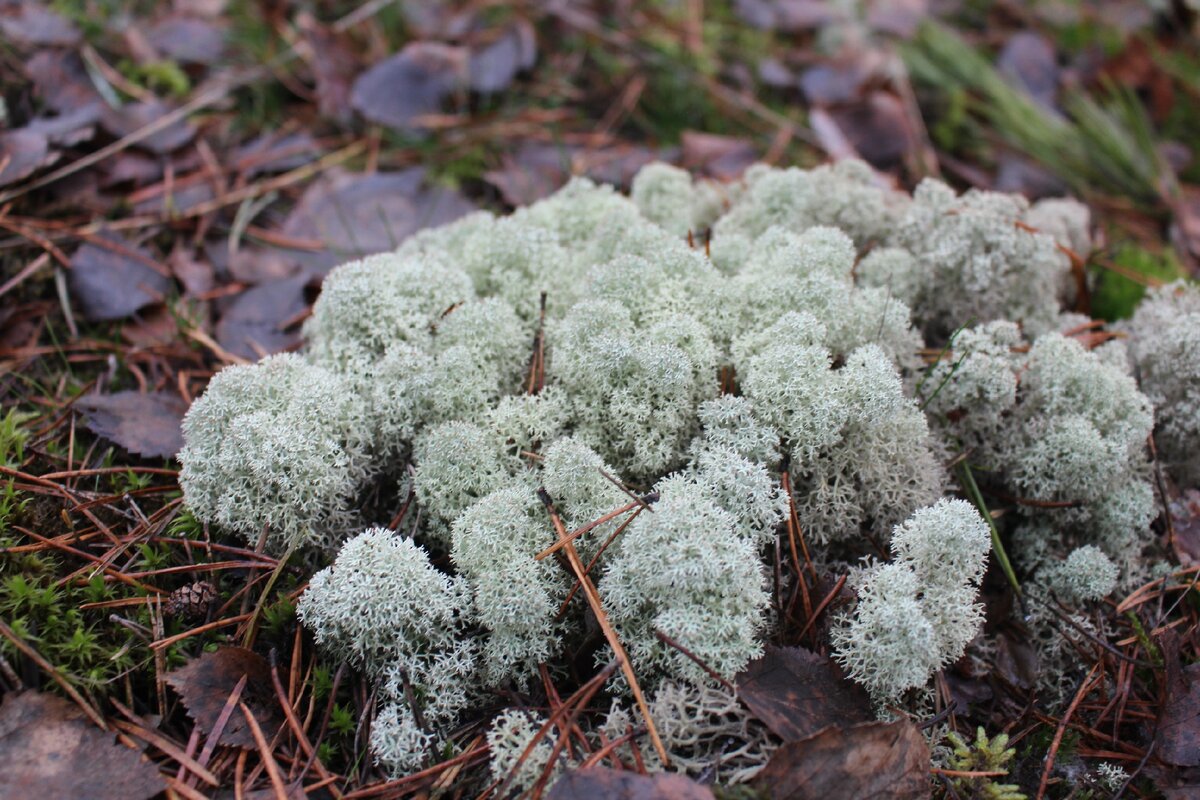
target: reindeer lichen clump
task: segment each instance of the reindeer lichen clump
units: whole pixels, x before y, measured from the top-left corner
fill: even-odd
[[[721,186],[659,163],[639,172],[630,197],[580,177],[544,200],[503,217],[482,211],[330,272],[305,329],[306,349],[219,373],[185,418],[181,484],[195,517],[279,553],[305,548],[314,559],[342,545],[332,565],[314,575],[298,612],[320,645],[343,655],[375,679],[382,705],[370,737],[377,762],[396,776],[417,770],[445,746],[471,704],[535,687],[582,654],[611,663],[575,577],[549,550],[559,536],[537,492],[550,496],[628,657],[673,764],[698,772],[718,757],[744,780],[762,767],[777,742],[726,687],[778,627],[773,593],[794,590],[795,571],[780,535],[793,514],[817,568],[851,575],[858,600],[840,611],[830,639],[838,661],[883,704],[895,704],[960,655],[980,630],[979,586],[991,543],[990,527],[971,504],[946,498],[955,453],[986,469],[985,492],[1016,507],[1000,521],[1033,588],[1074,606],[1095,602],[1136,573],[1154,507],[1144,443],[1154,420],[1117,343],[1092,350],[1070,333],[1060,302],[1075,290],[1070,255],[1088,248],[1086,209],[1062,200],[1030,206],[1014,196],[953,190],[928,180],[911,196],[889,188],[859,161],[808,170],[753,167],[743,181]],[[1130,324],[1132,361],[1160,415],[1160,448],[1181,477],[1196,473],[1197,293],[1181,285],[1155,292]],[[515,793],[568,766],[565,754],[550,764],[559,728],[532,710],[508,709],[489,728],[493,775]],[[623,737],[636,716],[627,680],[617,678],[607,718],[579,722],[573,735]],[[658,751],[627,741],[618,752],[661,768]]]

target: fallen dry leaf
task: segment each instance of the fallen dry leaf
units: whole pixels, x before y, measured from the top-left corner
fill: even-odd
[[[738,696],[754,715],[774,733],[786,741],[803,739],[831,725],[845,725],[874,719],[869,696],[859,685],[847,680],[831,660],[800,647],[782,648],[770,646],[763,657],[752,662],[737,678]]]
[[[683,131],[681,138],[681,166],[719,180],[731,180],[739,177],[745,169],[758,160],[758,150],[752,143],[744,139],[692,131]]]
[[[143,102],[128,103],[116,109],[106,107],[101,116],[101,125],[112,135],[119,138],[134,133],[155,122],[173,110],[168,104],[157,100]],[[179,119],[162,129],[139,141],[137,147],[159,154],[167,154],[189,143],[195,136],[196,130],[186,119]]]
[[[250,709],[268,740],[283,722],[270,675],[270,667],[264,658],[250,650],[238,647],[222,647],[214,652],[206,653],[167,675],[164,680],[178,692],[189,714],[206,736],[212,731],[227,700],[243,676],[248,678],[240,699]],[[255,747],[255,741],[245,717],[235,708],[219,738],[219,744],[249,748]]]
[[[24,179],[48,161],[49,153],[47,137],[41,133],[25,129],[19,129],[0,134],[0,187]]]
[[[607,800],[712,800],[713,795],[711,790],[682,775],[667,773],[658,773],[651,775],[641,775],[635,772],[617,770],[601,767],[591,767],[568,772],[558,779],[547,796],[548,800],[594,800],[601,797]]]
[[[398,53],[378,63],[359,76],[352,87],[351,104],[367,120],[404,131],[416,129],[415,119],[422,115],[438,112],[444,99],[467,81],[469,54],[465,49],[437,43],[419,41],[408,44]]]
[[[66,18],[47,8],[42,3],[24,2],[10,15],[0,16],[0,29],[12,44],[24,46],[53,46],[68,47],[78,44],[82,37],[78,28]]]
[[[212,65],[221,61],[225,51],[226,28],[214,21],[181,15],[172,15],[153,23],[146,31],[146,40],[161,54],[171,60],[187,64]]]
[[[788,33],[816,29],[836,20],[839,16],[833,4],[816,0],[735,0],[734,7],[737,14],[748,24],[759,29]]]
[[[54,695],[28,691],[6,694],[0,707],[0,798],[88,798],[92,800],[144,800],[161,792],[165,784],[156,767],[136,751],[116,743],[114,735],[96,728],[75,705]]]
[[[301,254],[298,259],[308,267],[321,272],[350,259],[391,249],[422,228],[449,223],[474,210],[475,206],[457,192],[444,187],[425,185],[425,171],[421,168],[411,168],[402,171],[362,174],[330,171],[311,184],[285,222],[282,233],[294,239],[323,241],[329,252]]]
[[[831,108],[829,112],[839,128],[844,133],[857,154],[877,168],[885,171],[900,166],[917,145],[917,138],[903,104],[895,95],[884,91],[873,91],[860,101]]]
[[[258,360],[262,355],[280,352],[300,342],[299,332],[290,324],[302,314],[308,306],[304,291],[309,279],[307,275],[299,275],[254,286],[238,295],[225,310],[216,326],[216,338],[221,347],[233,354],[251,360]]]
[[[493,93],[502,91],[507,88],[518,73],[532,68],[536,60],[537,52],[535,33],[533,27],[528,21],[522,19],[513,23],[500,35],[489,42],[471,51],[469,65],[469,84],[474,91],[482,93]]]
[[[904,720],[889,723],[872,722],[846,727],[829,727],[806,739],[786,743],[775,752],[756,780],[756,786],[774,800],[783,798],[833,800],[917,800],[930,797],[929,770],[930,751],[924,738],[914,725]]]
[[[59,114],[76,114],[85,109],[93,121],[99,118],[102,110],[106,107],[88,76],[81,58],[76,52],[42,48],[25,63],[25,72],[45,106]]]
[[[169,458],[175,456],[183,444],[180,423],[188,405],[176,395],[162,392],[142,393],[135,391],[123,391],[112,394],[84,396],[74,406],[84,415],[87,427],[97,434],[119,445],[132,453],[149,458]]]
[[[500,169],[488,171],[484,176],[485,180],[497,188],[506,202],[515,207],[530,204],[547,196],[562,186],[570,175],[571,163],[576,148],[559,145],[534,142],[524,142],[511,153],[505,153],[501,158],[502,165]]]
[[[297,16],[297,25],[312,53],[309,63],[314,79],[319,113],[325,117],[347,125],[352,120],[351,94],[354,77],[359,70],[359,63],[348,39],[323,25],[308,12],[303,12]]]
[[[152,303],[161,301],[173,286],[170,278],[149,265],[154,262],[152,256],[143,249],[109,234],[103,239],[113,243],[112,247],[89,243],[80,247],[71,259],[69,277],[72,293],[89,321],[113,320],[123,318]]]
[[[191,249],[180,242],[168,257],[168,265],[175,276],[182,284],[187,295],[201,295],[213,289],[216,284],[213,266],[210,262],[195,257]]]
[[[1200,766],[1200,662],[1183,666],[1181,662],[1179,636],[1174,630],[1168,630],[1158,639],[1162,649],[1166,673],[1166,697],[1160,708],[1155,736],[1155,755],[1159,760],[1176,766],[1187,767]]]
[[[299,131],[285,135],[275,133],[265,134],[251,140],[235,150],[232,159],[232,167],[248,177],[253,177],[259,174],[281,172],[297,168],[314,160],[321,155],[320,147],[312,135],[306,131]]]
[[[1041,105],[1049,109],[1054,109],[1058,90],[1059,70],[1054,47],[1048,39],[1040,34],[1029,31],[1021,31],[1014,34],[1008,41],[997,58],[997,67],[1000,73],[1017,85],[1023,87],[1030,96]]]
[[[1170,515],[1174,537],[1171,544],[1181,566],[1190,567],[1200,564],[1200,490],[1190,488],[1176,494],[1168,490],[1168,511]]]

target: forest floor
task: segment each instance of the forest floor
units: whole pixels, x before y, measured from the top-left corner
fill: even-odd
[[[45,797],[395,797],[448,791],[466,797],[489,791],[481,721],[461,731],[459,755],[408,779],[387,781],[365,750],[374,699],[367,680],[316,649],[294,617],[311,566],[206,530],[184,510],[177,478],[180,417],[218,369],[293,347],[326,271],[353,256],[391,248],[411,233],[482,207],[501,211],[545,197],[574,173],[625,186],[641,164],[662,158],[709,177],[732,180],[754,161],[805,166],[856,155],[909,190],[924,177],[1042,197],[1070,193],[1089,203],[1100,243],[1085,265],[1093,283],[1086,308],[1101,320],[1127,316],[1145,288],[1200,272],[1200,17],[1183,2],[1043,2],[719,0],[460,3],[322,0],[62,0],[0,3],[0,696],[0,793],[26,779]],[[1119,694],[1106,708],[1081,695],[1065,712],[1038,707],[1014,660],[999,665],[1016,776],[1032,797],[1105,797],[1101,789],[1073,783],[1071,763],[1115,759],[1132,775],[1123,796],[1200,797],[1189,773],[1156,757],[1154,725],[1167,712],[1200,761],[1200,691],[1189,690],[1200,593],[1147,586],[1108,608],[1114,631],[1096,663]],[[1200,504],[1181,493],[1156,525],[1190,576],[1200,581]],[[991,797],[993,772],[936,773],[933,785],[947,797]],[[547,675],[542,697],[569,706],[577,686],[554,687]],[[1150,731],[1135,741],[1125,734],[1133,724]]]

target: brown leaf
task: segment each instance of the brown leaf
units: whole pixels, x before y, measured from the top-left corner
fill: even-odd
[[[173,110],[169,105],[157,100],[143,102],[128,103],[117,109],[105,108],[101,116],[101,126],[114,136],[120,138],[133,133],[155,122]],[[138,147],[159,154],[167,154],[189,143],[196,136],[195,128],[185,119],[180,119],[136,143]]]
[[[48,161],[48,140],[44,134],[25,129],[19,129],[0,134],[0,187],[24,179]]]
[[[348,39],[323,25],[308,12],[302,12],[297,19],[297,25],[313,54],[309,62],[314,77],[319,113],[323,116],[342,123],[350,123],[352,116],[352,110],[350,100],[353,80],[359,69],[359,63]]]
[[[263,355],[280,352],[298,343],[301,337],[291,324],[304,312],[308,305],[304,292],[309,279],[307,275],[300,275],[254,286],[238,295],[224,312],[216,327],[216,338],[222,348],[235,355],[255,361]]]
[[[24,46],[56,46],[69,47],[79,43],[82,37],[79,29],[66,18],[38,3],[24,2],[12,16],[0,16],[0,29],[12,44]]]
[[[508,27],[499,37],[471,51],[469,65],[469,84],[474,91],[482,93],[495,93],[506,89],[518,73],[532,68],[536,60],[537,52],[535,33],[533,27],[528,21],[520,19]]]
[[[76,706],[57,696],[28,691],[5,695],[0,710],[0,798],[88,798],[92,800],[142,800],[163,791],[164,782],[156,767],[137,752],[116,743],[113,734],[102,731],[90,723]]]
[[[440,111],[443,100],[467,81],[469,56],[465,49],[437,43],[419,41],[408,44],[398,53],[376,64],[365,72],[354,82],[351,95],[352,107],[370,121],[411,133],[417,126],[416,117]]]
[[[89,321],[121,319],[154,302],[159,302],[172,286],[170,278],[149,265],[155,262],[149,252],[108,234],[105,239],[114,244],[110,247],[89,243],[79,248],[71,259],[69,278],[72,291]]]
[[[395,172],[360,174],[330,171],[311,184],[283,226],[283,234],[298,239],[323,241],[330,252],[303,254],[297,257],[307,266],[321,272],[352,258],[393,249],[410,235],[425,227],[446,224],[474,210],[474,206],[458,193],[445,187],[424,185],[425,171],[419,167]]]
[[[737,677],[738,695],[751,712],[774,733],[786,741],[803,739],[830,725],[864,722],[873,719],[870,698],[862,687],[846,679],[831,660],[800,647],[782,648],[770,646],[763,657],[754,661]]]
[[[601,767],[589,767],[568,772],[558,779],[547,796],[548,800],[649,800],[712,800],[713,795],[711,790],[682,775],[667,773],[640,775],[634,772],[617,770]]]
[[[743,139],[693,131],[683,131],[681,138],[681,167],[721,180],[731,180],[736,178],[758,159],[758,150],[752,143]]]
[[[240,700],[246,703],[268,740],[283,722],[278,706],[268,665],[265,659],[252,651],[238,647],[222,647],[214,652],[204,654],[166,676],[165,681],[178,692],[189,714],[205,735],[211,733],[227,700],[243,676],[247,676],[247,682]],[[255,741],[245,717],[235,708],[219,738],[219,744],[250,748],[255,747]]]
[[[916,146],[917,139],[903,104],[895,95],[884,91],[872,91],[863,100],[830,109],[830,114],[858,154],[878,169],[887,170],[901,165]]]
[[[757,776],[756,785],[772,799],[783,798],[833,800],[916,800],[930,797],[929,774],[930,752],[924,737],[909,721],[901,720],[892,723],[870,722],[845,728],[831,727],[803,740],[786,743],[774,753],[764,770]]]
[[[77,400],[75,407],[84,415],[87,427],[97,434],[114,442],[132,453],[149,458],[169,458],[174,456],[183,445],[180,423],[188,405],[176,395],[162,392],[144,394],[136,391],[123,391],[108,395],[90,395]]]
[[[1166,697],[1159,709],[1157,729],[1155,735],[1155,756],[1162,761],[1177,766],[1191,767],[1200,766],[1200,662],[1183,667],[1181,663],[1179,635],[1170,629],[1159,638],[1166,670]]]

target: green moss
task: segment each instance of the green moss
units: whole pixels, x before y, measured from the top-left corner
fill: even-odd
[[[1111,321],[1130,317],[1146,290],[1145,285],[1109,269],[1094,267],[1098,273],[1096,285],[1092,293],[1092,312],[1095,317]],[[1130,242],[1118,246],[1111,261],[1120,268],[1151,278],[1168,282],[1187,276],[1172,251],[1165,249],[1157,254]]]

